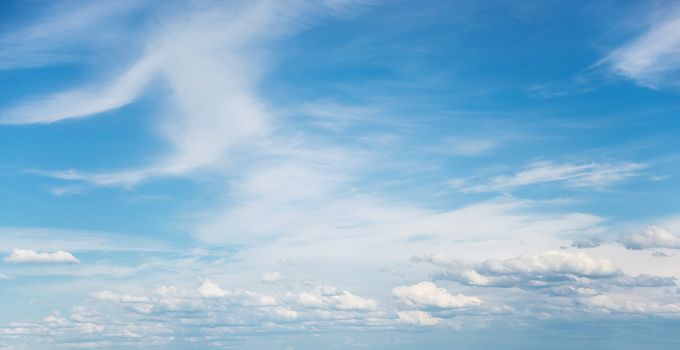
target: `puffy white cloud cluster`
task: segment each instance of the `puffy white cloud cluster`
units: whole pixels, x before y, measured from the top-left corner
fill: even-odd
[[[341,310],[359,310],[368,311],[375,310],[379,307],[377,301],[358,296],[348,291],[341,291],[336,288],[323,286],[316,289],[318,290],[311,292],[302,292],[297,297],[299,304],[305,307],[318,308],[333,308]]]
[[[651,226],[643,231],[624,236],[620,238],[620,241],[626,248],[634,250],[657,248],[680,249],[680,236],[674,234],[658,226]]]
[[[441,321],[441,319],[434,317],[429,313],[424,311],[416,310],[409,311],[398,311],[397,313],[400,321],[406,324],[422,326],[433,326],[439,324]]]
[[[423,261],[446,267],[446,271],[438,274],[439,278],[451,279],[467,285],[497,287],[522,286],[530,288],[543,287],[566,281],[576,281],[590,279],[600,279],[618,276],[622,273],[612,262],[602,259],[594,259],[582,252],[574,253],[563,251],[547,251],[537,254],[526,254],[513,258],[502,260],[492,259],[477,263],[472,263],[447,259],[440,256],[426,256],[416,257],[415,261]]]
[[[624,295],[615,295],[602,294],[591,297],[580,299],[581,304],[587,308],[595,311],[640,314],[680,314],[680,303],[666,303],[647,300],[643,300],[636,296]]]
[[[539,254],[526,254],[505,260],[491,259],[476,263],[450,259],[442,255],[419,256],[414,258],[415,261],[431,263],[444,269],[433,274],[435,278],[455,281],[464,285],[476,287],[517,288],[525,292],[527,298],[534,297],[544,298],[545,307],[548,308],[555,303],[560,305],[561,301],[554,301],[550,298],[580,298],[597,296],[609,291],[646,289],[652,292],[660,288],[676,286],[675,276],[659,276],[648,274],[630,275],[623,272],[609,260],[592,258],[582,252],[554,251],[547,251]]]
[[[436,286],[433,282],[425,281],[413,285],[396,287],[392,291],[393,294],[407,305],[417,307],[455,308],[460,308],[479,305],[483,302],[479,298],[467,296],[462,294],[451,294],[446,289]]]
[[[13,249],[10,254],[4,258],[4,261],[12,263],[56,263],[79,264],[80,262],[74,255],[66,251],[46,252],[38,252],[28,249]]]

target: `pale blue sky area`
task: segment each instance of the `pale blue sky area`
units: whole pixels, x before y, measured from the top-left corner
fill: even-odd
[[[91,348],[396,349],[677,349],[680,345],[680,143],[680,6],[672,1],[380,1],[376,0],[272,1],[9,1],[0,5],[0,349]]]

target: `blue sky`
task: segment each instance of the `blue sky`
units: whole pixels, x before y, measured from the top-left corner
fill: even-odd
[[[672,1],[383,1],[341,0],[309,1],[3,1],[0,10],[0,349],[90,348],[385,349],[677,349],[680,344],[680,178],[680,118],[680,7]]]

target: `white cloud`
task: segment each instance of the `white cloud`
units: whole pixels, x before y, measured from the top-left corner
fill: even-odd
[[[680,303],[663,303],[647,300],[643,300],[636,296],[622,295],[612,295],[603,294],[580,299],[581,304],[590,309],[598,311],[641,314],[680,314]]]
[[[282,276],[279,272],[265,272],[261,277],[261,281],[264,283],[275,283],[281,281],[283,277]]]
[[[93,53],[94,49],[102,47],[104,42],[111,46],[118,37],[114,34],[122,29],[111,25],[122,17],[144,7],[143,3],[136,1],[122,0],[92,3],[85,1],[73,1],[65,3],[46,3],[36,7],[36,11],[31,13],[32,21],[26,24],[18,18],[16,23],[8,22],[8,27],[13,29],[0,35],[0,46],[4,48],[0,54],[0,69],[10,69],[41,66],[70,61],[82,58],[84,52]],[[92,51],[83,48],[92,48]]]
[[[643,231],[624,236],[619,240],[626,248],[635,250],[653,248],[659,248],[680,249],[680,237],[658,226],[651,226]]]
[[[0,122],[10,124],[45,123],[50,123],[65,119],[86,117],[101,112],[121,107],[132,102],[150,80],[158,65],[156,57],[145,57],[118,78],[109,86],[103,89],[82,90],[64,92],[39,100],[35,100],[14,109],[5,112]]]
[[[13,276],[2,273],[0,273],[0,280],[13,280],[14,278]]]
[[[198,288],[198,292],[201,297],[208,298],[223,298],[227,296],[228,292],[224,290],[217,284],[213,282],[206,278],[202,283],[200,287]]]
[[[606,280],[610,284],[632,284],[637,285],[650,281],[643,276],[638,279],[624,274],[611,261],[604,259],[594,259],[581,252],[573,253],[565,251],[547,251],[537,254],[524,254],[517,257],[502,260],[496,259],[491,259],[476,263],[449,259],[442,256],[435,255],[414,257],[414,261],[425,261],[444,267],[445,271],[435,274],[439,278],[453,280],[468,285],[486,287],[518,287],[528,289],[542,288],[554,293],[560,286],[583,283],[589,284],[591,280]]]
[[[92,294],[97,299],[105,301],[109,301],[125,303],[142,303],[149,302],[149,298],[145,296],[138,296],[125,294],[121,295],[110,291],[103,291]]]
[[[428,312],[416,310],[410,311],[398,311],[397,314],[400,321],[407,324],[423,326],[431,326],[436,325],[440,323],[441,319],[435,318]]]
[[[467,296],[460,294],[455,295],[450,293],[445,289],[437,286],[431,282],[425,281],[414,285],[397,287],[392,290],[392,293],[408,305],[418,307],[458,308],[480,305],[482,302],[479,298]]]
[[[4,261],[12,263],[59,263],[78,264],[81,262],[70,253],[65,251],[58,251],[50,253],[48,252],[37,252],[33,250],[23,249],[13,249],[10,255],[4,258]]]
[[[536,162],[526,166],[520,171],[510,175],[498,175],[484,181],[473,180],[455,179],[451,182],[452,186],[463,192],[478,192],[505,191],[518,187],[544,183],[562,183],[571,187],[603,187],[632,177],[639,176],[639,170],[644,169],[646,165],[632,162],[616,163],[557,164],[552,162]]]
[[[84,181],[103,186],[132,185],[151,177],[184,175],[195,170],[216,165],[223,162],[235,146],[250,142],[259,142],[271,129],[271,114],[255,92],[256,85],[268,64],[263,53],[271,39],[299,28],[299,18],[301,14],[314,9],[326,11],[330,8],[303,2],[290,4],[268,1],[199,4],[189,11],[183,6],[176,8],[170,5],[164,8],[166,19],[153,27],[158,30],[138,36],[145,38],[144,52],[140,52],[137,61],[109,83],[101,83],[96,87],[84,87],[25,102],[9,110],[2,111],[0,123],[24,124],[31,123],[50,123],[67,119],[87,117],[124,106],[137,100],[148,85],[156,80],[167,87],[164,116],[158,119],[156,130],[169,144],[171,150],[168,154],[141,167],[119,171],[93,172],[73,170],[57,171],[42,171],[38,173],[60,179]]]
[[[378,304],[375,300],[361,297],[354,294],[348,291],[340,291],[333,287],[319,287],[315,292],[302,292],[297,296],[297,300],[300,305],[311,308],[332,308],[342,310],[373,311],[372,310],[377,310]]]
[[[642,85],[654,88],[669,86],[676,87],[680,84],[679,78],[680,68],[680,11],[676,8],[664,9],[664,18],[654,18],[652,23],[646,31],[634,39],[615,50],[607,57],[600,62],[609,64],[615,73],[636,81]]]
[[[295,311],[288,308],[282,307],[271,308],[271,313],[277,317],[277,318],[293,320],[298,318],[299,314]]]

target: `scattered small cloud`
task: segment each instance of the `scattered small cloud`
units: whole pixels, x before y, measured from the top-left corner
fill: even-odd
[[[592,237],[587,238],[573,241],[571,246],[575,248],[581,249],[585,249],[599,247],[603,243],[601,239],[593,237]]]
[[[4,261],[12,263],[22,264],[31,263],[40,263],[73,264],[80,264],[80,261],[75,256],[70,253],[65,251],[47,252],[37,252],[33,250],[25,249],[13,249],[10,254],[4,258]]]
[[[431,282],[425,281],[414,285],[397,287],[392,290],[392,294],[401,300],[407,305],[417,307],[455,308],[459,308],[479,305],[483,302],[477,297],[472,297],[460,294],[455,295],[450,293],[445,289],[437,286]]]
[[[228,292],[224,290],[217,284],[206,278],[202,283],[198,290],[199,296],[206,298],[223,298],[227,296]]]
[[[674,234],[658,226],[650,226],[643,231],[627,235],[625,235],[619,239],[619,242],[624,245],[627,249],[636,250],[656,248],[680,249],[680,236]]]
[[[439,324],[441,320],[432,316],[430,313],[424,311],[414,310],[409,311],[398,311],[397,314],[400,321],[406,324],[422,326],[433,326]]]

